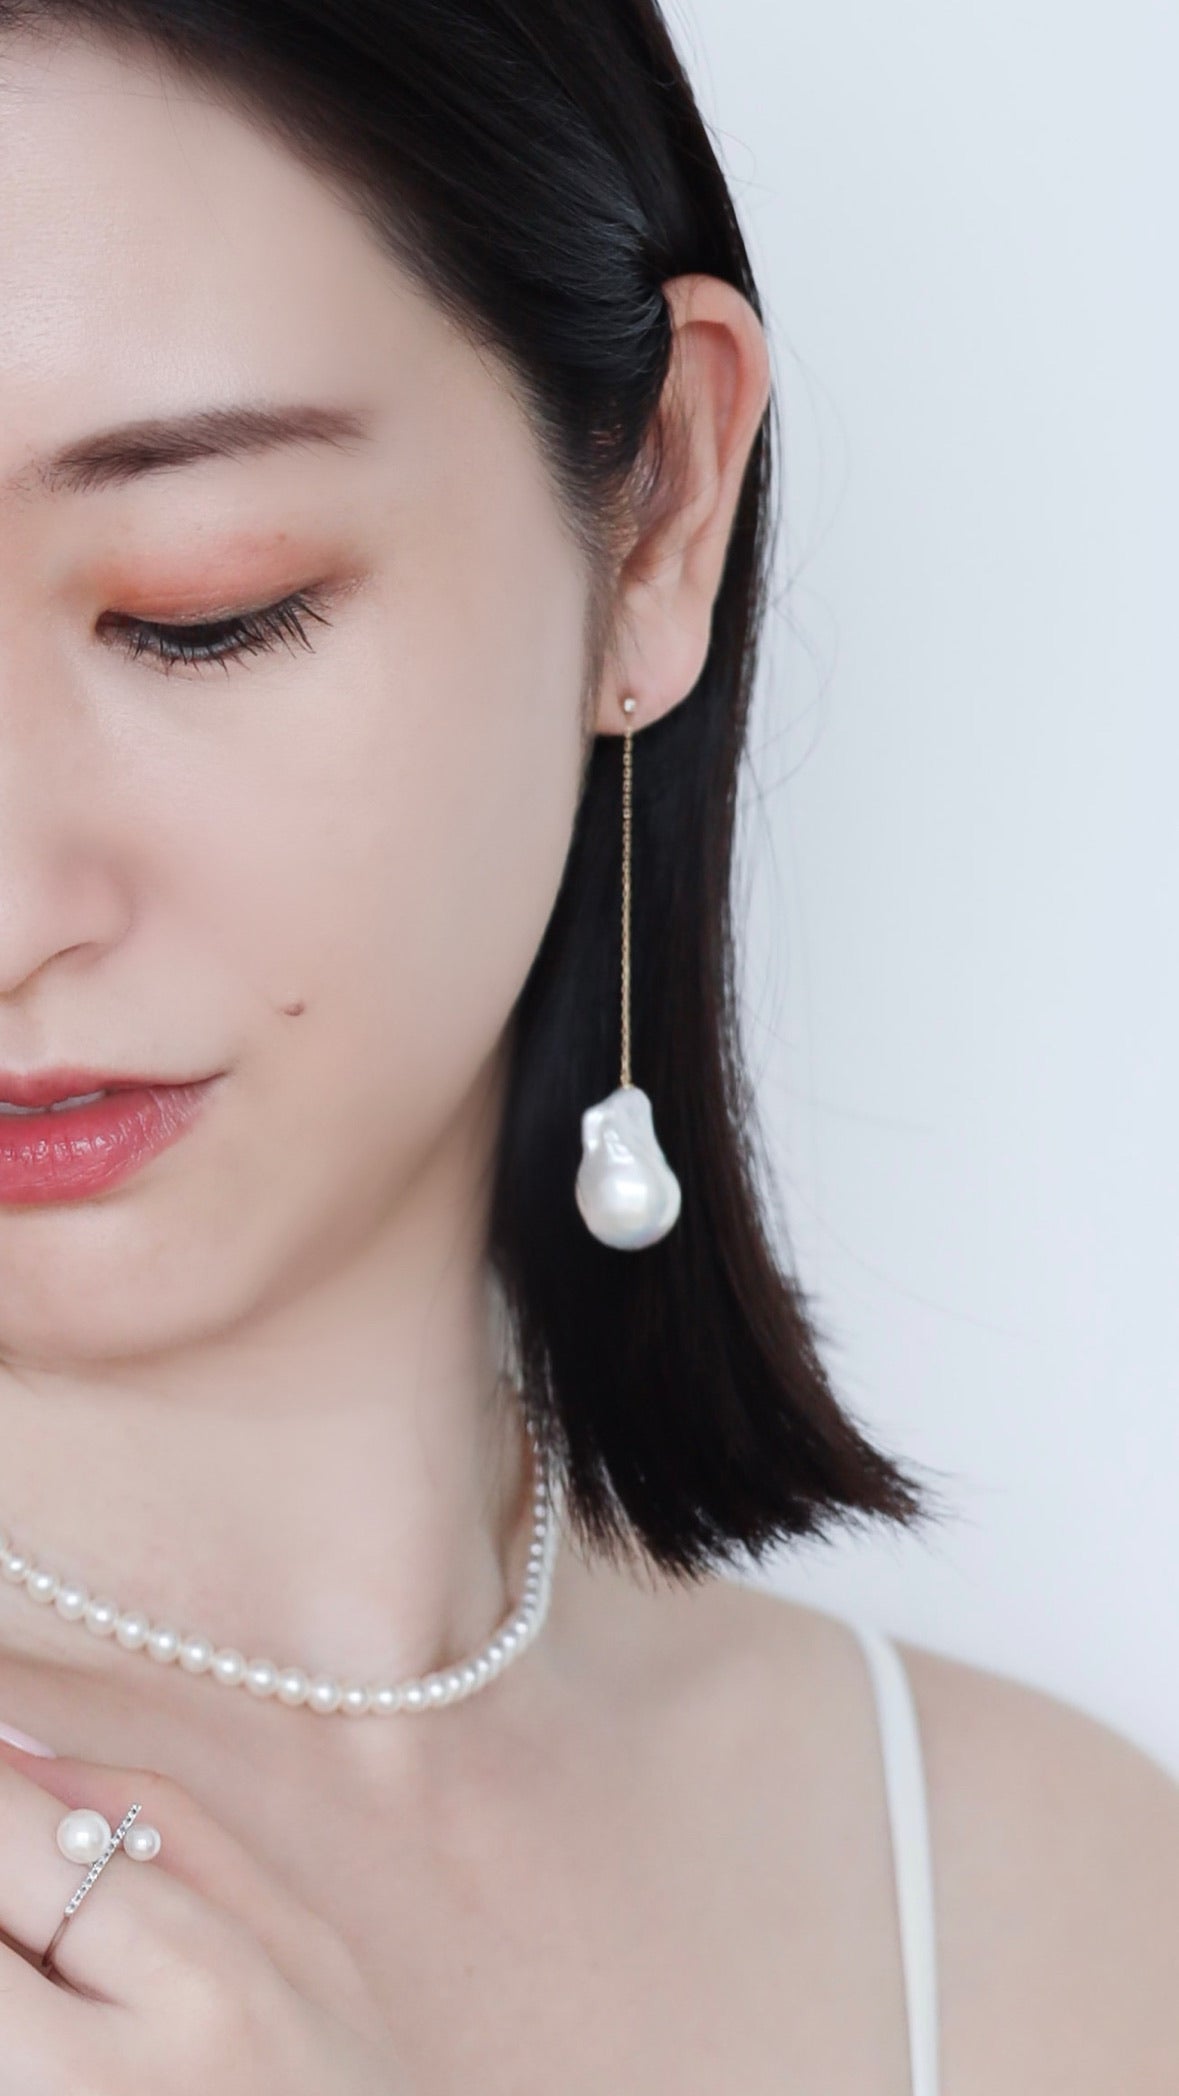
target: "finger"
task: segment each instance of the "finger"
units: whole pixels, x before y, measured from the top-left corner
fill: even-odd
[[[43,1950],[85,1870],[61,1857],[54,1838],[64,1808],[91,1806],[115,1828],[135,1800],[143,1806],[138,1822],[158,1828],[162,1844],[157,1860],[142,1865],[115,1854],[71,1918],[53,1957],[65,1978],[132,2006],[164,1957],[215,1962],[260,1950],[304,1997],[338,2012],[361,1999],[364,1990],[355,1963],[335,1932],[172,1779],[156,1771],[93,1763],[69,1757],[33,1761],[0,1742],[0,1927]]]
[[[103,2001],[127,2003],[136,1973],[159,1966],[184,1934],[184,1902],[195,1898],[174,1878],[156,1876],[157,1867],[135,1864],[118,1854],[112,1857],[68,1923],[54,1955],[55,1968],[70,1985]],[[105,1802],[100,1795],[88,1796],[76,1775],[72,1783],[46,1785],[27,1774],[28,1757],[18,1771],[5,1754],[0,1772],[0,1928],[37,1963],[62,1919],[64,1908],[86,1874],[86,1867],[63,1856],[56,1845],[56,1831],[66,1805],[92,1804],[116,1826],[135,1796],[124,1788],[116,1805],[111,1784]]]
[[[94,2058],[95,2014],[109,2016],[119,2013],[103,2005],[91,2004],[69,1990],[68,1985],[46,1979],[20,1948],[0,1935],[0,2055],[3,2089],[15,2096],[66,2096],[85,2087],[85,2065]]]

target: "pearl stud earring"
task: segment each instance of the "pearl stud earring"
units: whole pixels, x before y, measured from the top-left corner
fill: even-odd
[[[630,1008],[633,774],[633,723],[638,702],[631,696],[621,702],[627,719],[622,756],[623,788],[621,1062],[620,1085],[607,1098],[585,1110],[581,1117],[582,1155],[575,1186],[576,1205],[591,1234],[614,1249],[636,1250],[657,1242],[669,1233],[681,1212],[681,1188],[656,1139],[650,1097],[632,1082],[630,1060]]]

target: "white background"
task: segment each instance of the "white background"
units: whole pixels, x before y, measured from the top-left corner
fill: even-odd
[[[1179,349],[1177,258],[1179,11],[1137,0],[1073,6],[1045,0],[893,1],[669,0],[668,12],[732,181],[764,293],[781,405],[783,538],[747,795],[747,1037],[797,1267],[830,1340],[825,1355],[841,1398],[891,1452],[934,1467],[955,1515],[919,1539],[884,1529],[787,1551],[763,1577],[814,1604],[862,1612],[898,1634],[1045,1687],[1130,1734],[1179,1774],[1179,1039],[1178,941]]]

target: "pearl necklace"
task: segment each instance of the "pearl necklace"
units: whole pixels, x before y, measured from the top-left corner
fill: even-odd
[[[523,1590],[488,1641],[469,1659],[395,1683],[347,1683],[294,1666],[280,1667],[267,1658],[249,1660],[235,1647],[218,1648],[203,1634],[182,1635],[168,1624],[153,1625],[140,1609],[124,1611],[110,1598],[92,1599],[83,1584],[63,1580],[0,1532],[0,1575],[40,1606],[52,1604],[63,1621],[79,1623],[97,1637],[112,1637],[127,1651],[142,1651],[161,1664],[177,1661],[185,1672],[207,1676],[227,1687],[245,1686],[256,1698],[272,1698],[291,1708],[302,1706],[321,1714],[378,1715],[435,1708],[462,1699],[486,1686],[533,1642],[548,1614],[559,1531],[554,1515],[553,1467],[538,1446],[531,1422],[526,1420],[533,1468],[532,1531]]]

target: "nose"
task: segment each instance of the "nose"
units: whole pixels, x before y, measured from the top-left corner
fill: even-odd
[[[71,693],[60,664],[50,667],[41,649],[13,643],[10,620],[0,634],[0,998],[10,998],[55,960],[94,952],[121,936],[130,911],[126,883],[121,875],[118,833],[103,782],[108,773],[83,707]]]

